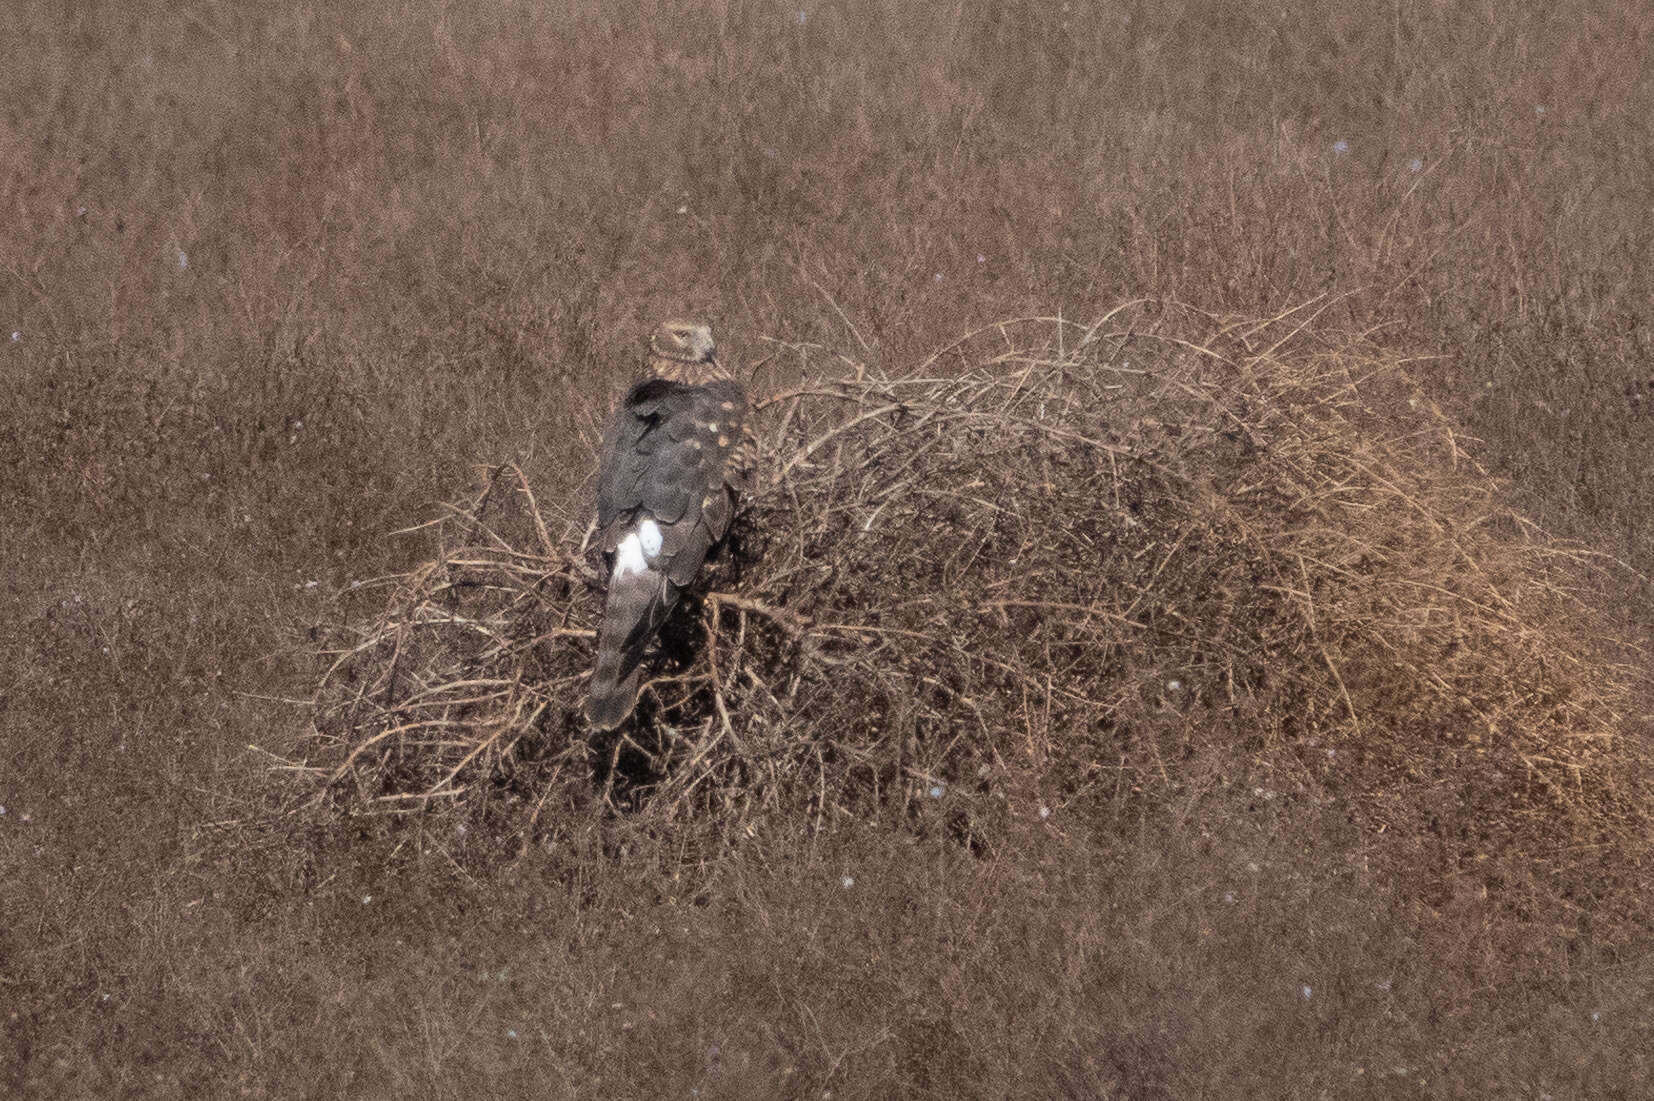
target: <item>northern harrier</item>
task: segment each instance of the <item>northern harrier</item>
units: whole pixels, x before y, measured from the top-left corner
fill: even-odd
[[[650,336],[645,377],[630,388],[608,432],[601,455],[597,507],[597,532],[609,577],[586,713],[592,728],[605,731],[623,723],[635,706],[643,657],[649,643],[714,546],[728,532],[750,452],[744,438],[745,392],[717,363],[712,332],[707,324],[668,320]]]

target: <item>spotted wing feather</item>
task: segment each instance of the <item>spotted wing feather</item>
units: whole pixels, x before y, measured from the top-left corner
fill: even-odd
[[[628,394],[607,435],[601,462],[598,496],[598,543],[608,558],[646,520],[654,521],[662,535],[660,549],[645,572],[611,576],[587,715],[597,727],[617,726],[630,712],[636,694],[639,670],[646,646],[676,602],[680,590],[690,585],[712,547],[725,535],[733,515],[736,489],[729,467],[742,435],[745,402],[739,386],[729,382],[692,386],[657,378],[638,384]]]
[[[738,385],[723,383],[693,387],[655,378],[633,388],[614,420],[605,443],[598,489],[598,525],[601,550],[610,555],[641,519],[652,518],[661,526],[664,539],[661,560],[682,565],[670,571],[679,584],[688,584],[708,550],[725,534],[733,512],[731,460],[741,437],[745,405]]]

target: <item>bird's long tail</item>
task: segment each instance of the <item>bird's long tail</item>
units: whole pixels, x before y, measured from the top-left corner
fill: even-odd
[[[650,641],[676,602],[677,590],[662,572],[651,569],[617,571],[611,578],[597,638],[596,662],[590,683],[586,713],[589,724],[596,730],[609,730],[621,725],[632,712],[636,701],[643,657]]]

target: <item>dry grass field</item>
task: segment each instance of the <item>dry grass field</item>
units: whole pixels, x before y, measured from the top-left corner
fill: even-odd
[[[821,0],[604,5],[563,0],[14,2],[0,51],[0,1094],[21,1097],[1642,1098],[1654,1069],[1654,708],[1645,673],[1654,615],[1654,13],[1629,0],[1518,4]],[[752,382],[770,458],[711,598],[680,616],[682,665],[646,700],[635,742],[588,742],[573,721],[595,595],[578,550],[602,426],[655,320],[705,315]]]

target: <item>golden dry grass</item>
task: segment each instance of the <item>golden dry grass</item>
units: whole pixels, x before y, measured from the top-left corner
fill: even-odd
[[[1652,1075],[1646,794],[1650,699],[1634,675],[1650,637],[1654,538],[1649,15],[1634,3],[1567,0],[1539,12],[1414,3],[1336,12],[1305,3],[941,6],[869,0],[798,4],[366,3],[21,3],[0,46],[0,354],[11,399],[0,419],[0,883],[0,1088],[20,1096],[1132,1096],[1637,1096]],[[732,360],[764,367],[767,420],[776,469],[715,586],[740,598],[685,615],[680,679],[659,686],[635,747],[583,746],[566,724],[582,643],[593,596],[576,550],[596,434],[650,322],[685,311],[710,315]],[[421,705],[378,695],[376,648],[361,651],[356,715],[323,709],[320,742],[305,730],[320,648],[354,645],[435,606],[468,608],[522,633],[482,647],[412,630],[420,668],[446,680],[468,660],[520,695],[475,700],[450,745],[388,735],[338,772],[350,752]],[[271,772],[272,756],[339,773],[323,812],[288,813],[311,774]],[[444,783],[464,794],[413,816],[355,813]],[[501,471],[486,509],[438,509],[478,486],[477,471]],[[1084,343],[1081,327],[1139,299]]]

